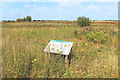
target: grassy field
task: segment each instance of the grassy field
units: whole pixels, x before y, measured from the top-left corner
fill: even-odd
[[[67,22],[61,21],[53,21],[44,22],[46,21],[43,21],[39,22],[22,22],[2,23],[2,77],[5,78],[57,78],[107,78],[118,78],[118,55],[116,54],[118,50],[117,51],[118,45],[118,31],[117,22],[92,22],[92,23],[91,27],[84,27],[82,28],[78,27],[75,21],[65,21]],[[51,62],[45,64],[44,52],[43,51],[45,47],[46,47],[50,40],[58,40],[74,42],[71,52],[71,58],[69,68],[66,70],[65,66],[64,57],[63,55],[57,55],[51,54]],[[77,30],[77,34],[75,34],[76,29]]]

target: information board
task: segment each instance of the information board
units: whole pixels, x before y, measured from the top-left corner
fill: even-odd
[[[69,55],[71,49],[73,44],[73,42],[63,41],[54,40],[50,40],[50,41],[47,46],[44,50],[44,52],[48,52],[48,46],[49,44],[50,52],[51,53],[56,53],[65,55]]]

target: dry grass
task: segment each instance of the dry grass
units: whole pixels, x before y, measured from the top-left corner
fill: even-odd
[[[88,41],[87,36],[89,32],[77,26],[75,22],[71,23],[67,22],[48,22],[44,23],[44,27],[40,27],[34,28],[34,26],[38,25],[42,25],[38,21],[37,24],[34,22],[29,22],[28,24],[20,22],[21,23],[3,23],[2,33],[3,31],[2,38],[2,56],[3,54],[2,61],[2,77],[5,78],[47,78],[45,77],[52,78],[66,78],[70,77],[77,78],[99,78],[97,77],[104,78],[117,78],[118,76],[118,55],[116,55],[118,45],[117,32],[118,34],[116,25],[108,24],[111,26],[107,27],[103,24],[97,23],[97,26],[92,27],[94,31],[99,32],[104,32],[109,36],[106,43],[101,44],[101,43],[97,44],[91,41]],[[51,62],[47,64],[44,64],[45,59],[44,58],[44,53],[43,51],[46,46],[50,40],[58,40],[69,41],[74,42],[73,47],[71,53],[71,61],[70,66],[67,71],[65,68],[64,57],[65,56],[55,55],[51,54]],[[75,37],[73,32],[78,29],[78,35],[80,36]],[[25,28],[26,25],[31,25],[31,27],[29,26]],[[98,26],[101,24],[102,28]],[[91,24],[96,25],[96,23]],[[53,26],[48,26],[48,25],[52,25]],[[58,28],[57,24],[58,25],[60,26]],[[7,24],[12,24],[10,25]],[[18,26],[15,25],[20,25]]]

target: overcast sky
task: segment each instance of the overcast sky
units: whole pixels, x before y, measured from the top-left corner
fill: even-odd
[[[84,1],[80,1],[76,0],[76,3],[75,0],[57,1],[51,0],[47,0],[43,2],[41,1],[33,0],[29,0],[32,2],[26,2],[23,0],[16,1],[14,0],[5,0],[7,1],[0,0],[2,1],[0,5],[2,8],[0,15],[2,15],[0,19],[1,20],[16,20],[18,18],[22,18],[26,16],[32,16],[32,19],[49,20],[75,20],[80,16],[84,16],[88,17],[93,20],[117,20],[118,18],[118,4],[117,0],[111,0],[104,2],[103,1],[103,0],[96,0],[91,1],[87,0],[83,2]]]

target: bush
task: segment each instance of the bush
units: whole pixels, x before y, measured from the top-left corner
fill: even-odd
[[[84,17],[78,17],[77,20],[77,25],[81,27],[88,26],[90,26],[91,22],[91,20],[90,19],[83,16]]]
[[[32,20],[31,16],[27,16],[28,21],[31,21]]]
[[[32,21],[31,16],[26,16],[28,17],[24,17],[24,21],[31,21],[31,19]]]
[[[24,17],[23,19],[18,18],[16,21],[32,21],[32,20],[31,16],[26,16],[28,17]]]
[[[109,37],[105,34],[100,32],[92,31],[88,33],[87,36],[88,40],[91,41],[98,42],[102,42],[102,43],[107,41],[107,37]]]
[[[24,19],[21,19],[19,18],[15,21],[24,21]]]

